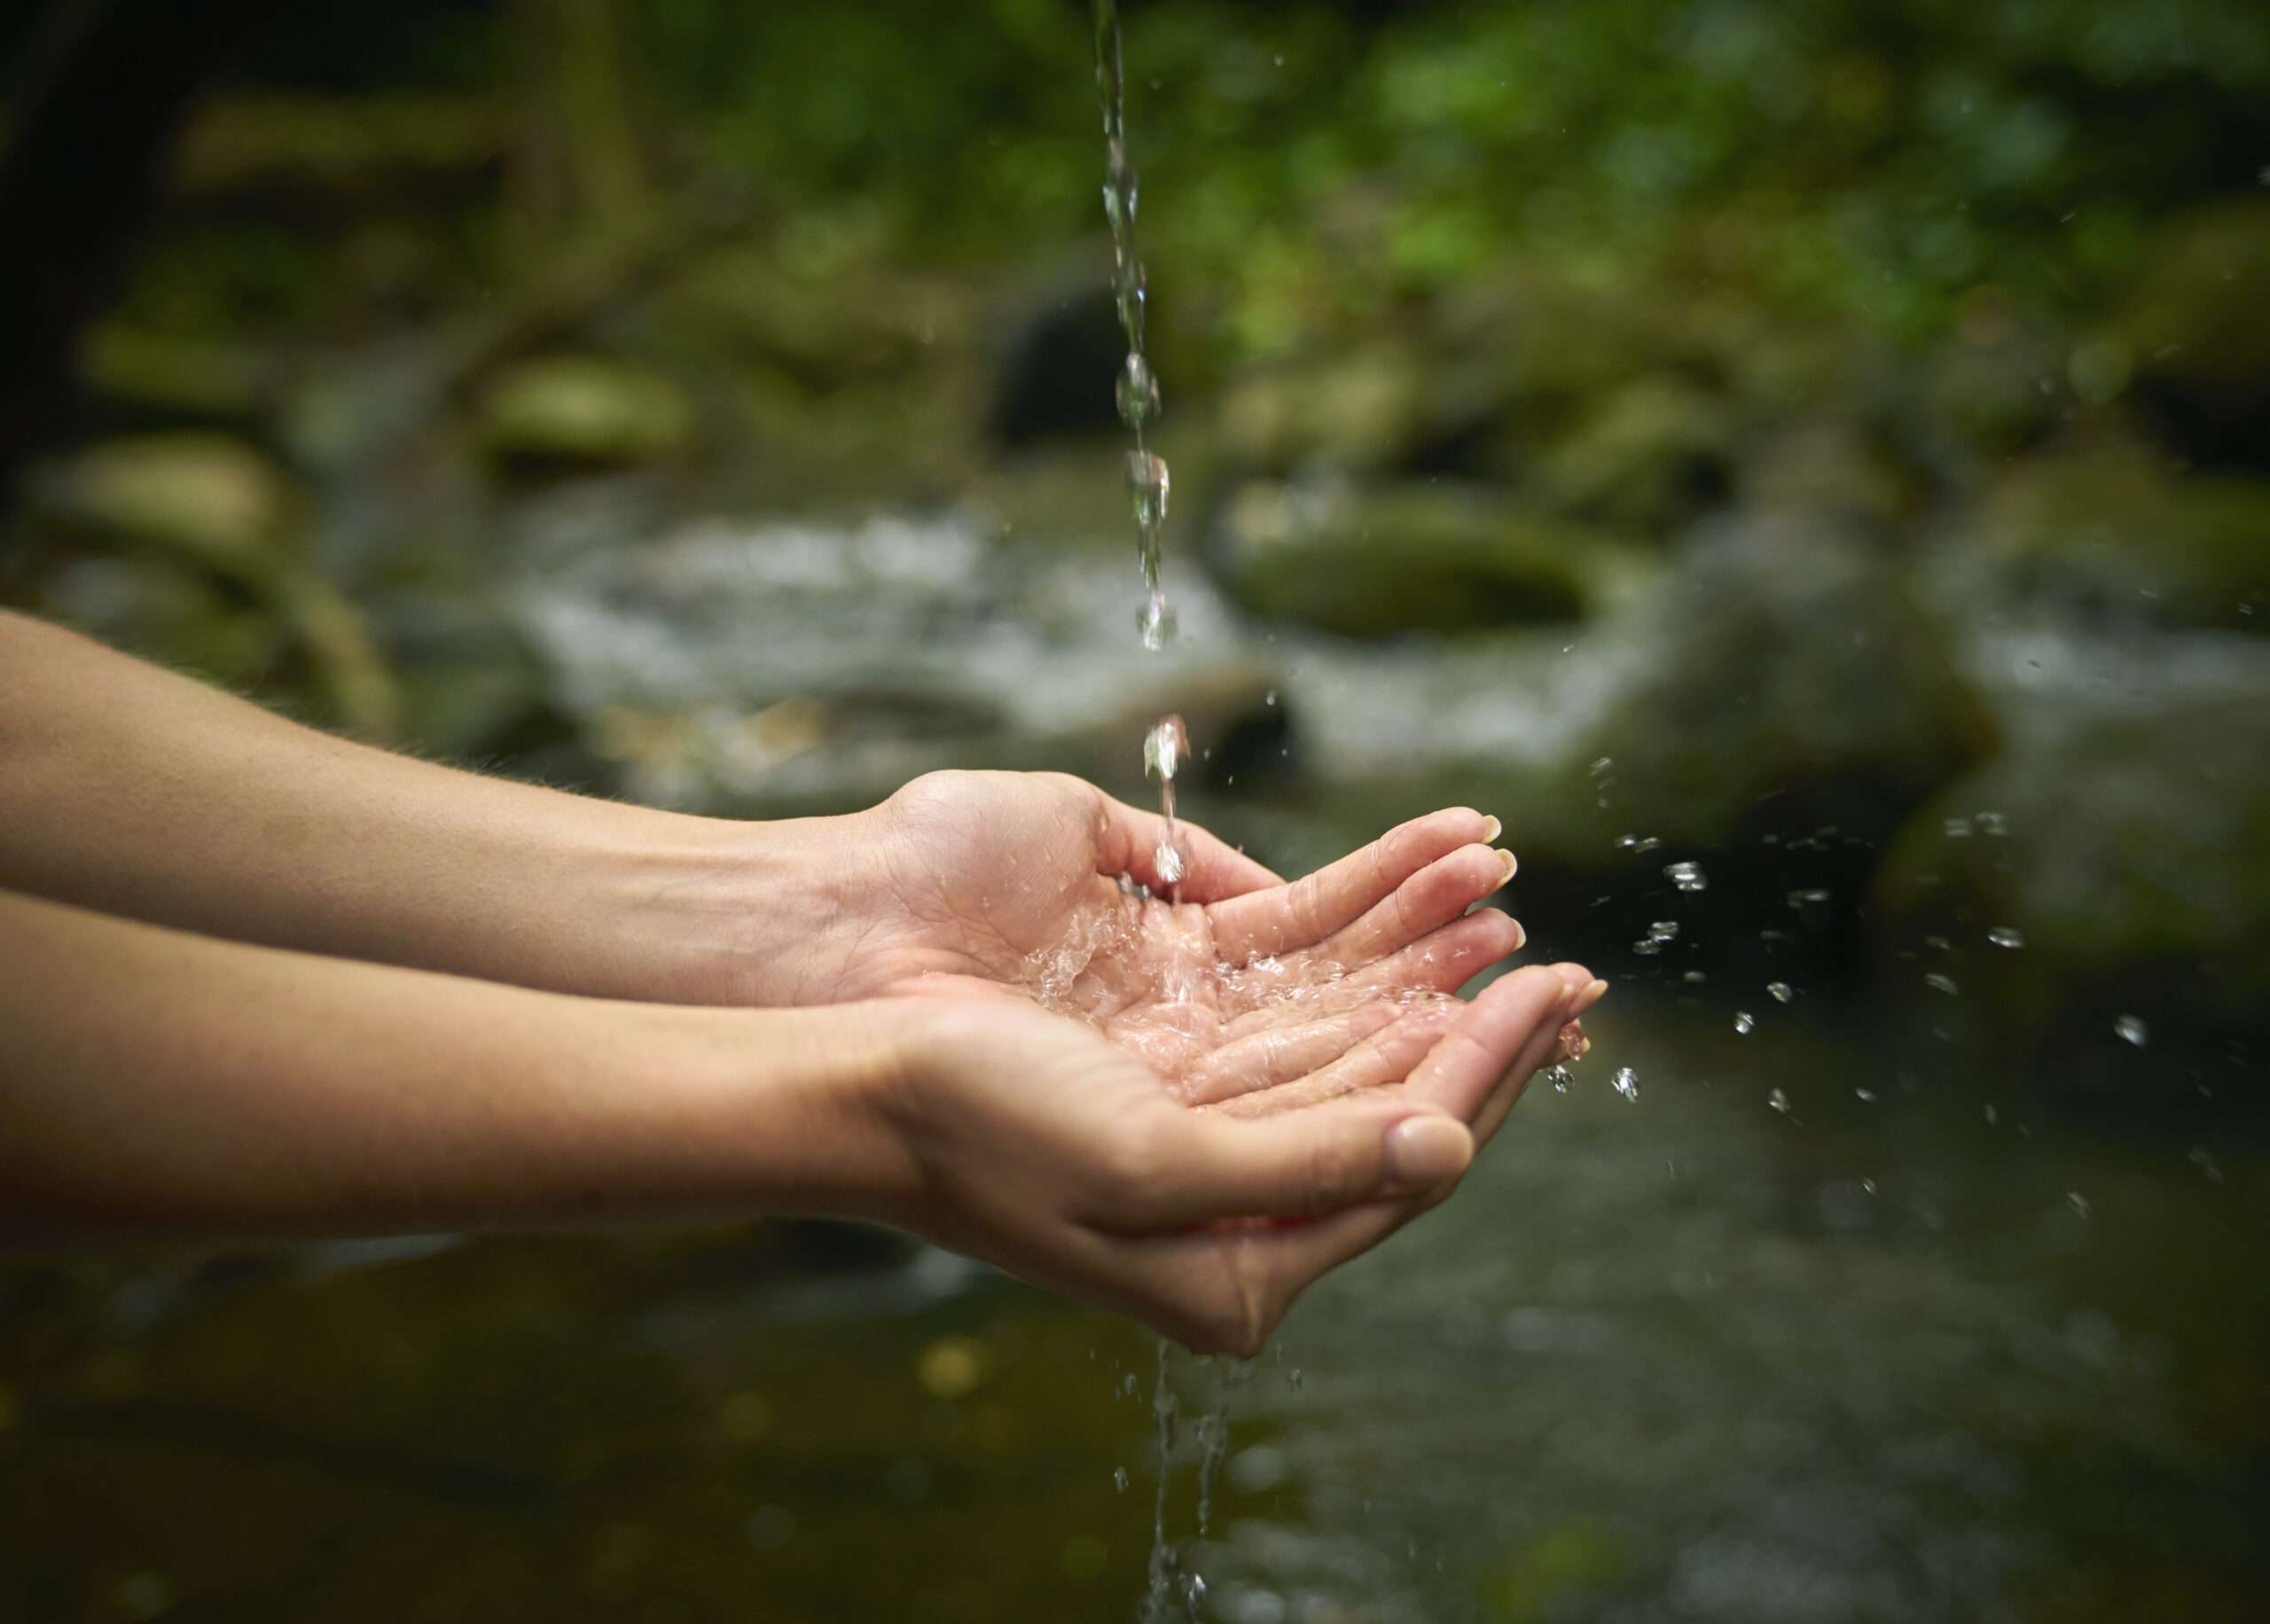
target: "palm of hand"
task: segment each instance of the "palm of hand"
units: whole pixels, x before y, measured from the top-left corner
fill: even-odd
[[[881,808],[875,852],[886,901],[847,967],[847,996],[911,992],[964,998],[1019,993],[1095,1026],[1195,1104],[1237,1100],[1241,1110],[1276,1109],[1399,1081],[1453,1026],[1461,1007],[1446,995],[1521,943],[1520,926],[1497,910],[1465,910],[1507,878],[1511,864],[1489,845],[1496,822],[1461,808],[1433,814],[1290,886],[1191,825],[1178,832],[1188,871],[1172,902],[1122,883],[1155,886],[1161,819],[1114,801],[1082,781],[1058,776],[950,773],[918,780]]]

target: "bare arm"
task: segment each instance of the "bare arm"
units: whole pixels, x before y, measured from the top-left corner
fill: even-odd
[[[1506,979],[1476,1005],[1473,1036],[1421,1067],[1406,1097],[1353,1098],[1256,1121],[1183,1109],[1147,1071],[1092,1031],[1013,1000],[898,999],[791,1011],[684,1009],[578,998],[211,940],[0,892],[0,935],[11,961],[0,991],[0,1235],[46,1237],[140,1230],[263,1235],[419,1230],[708,1212],[831,1213],[892,1222],[991,1260],[1044,1284],[1135,1314],[1199,1347],[1252,1349],[1314,1277],[1381,1239],[1457,1180],[1492,1113],[1547,1051],[1580,992],[1545,970]]]
[[[693,1003],[796,1002],[792,946],[817,943],[834,911],[841,866],[819,855],[821,821],[748,825],[630,807],[448,769],[321,734],[215,690],[25,616],[0,613],[0,887],[219,936],[598,995]]]

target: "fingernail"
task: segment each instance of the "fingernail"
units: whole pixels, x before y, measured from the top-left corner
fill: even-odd
[[[1501,849],[1497,853],[1502,863],[1504,872],[1501,884],[1511,879],[1517,870],[1517,860],[1513,851]]]
[[[1526,930],[1518,919],[1512,920],[1517,933],[1516,941],[1514,946],[1514,950],[1517,951],[1525,947],[1528,940]]]
[[[1588,1036],[1580,1038],[1577,1052],[1578,1058],[1589,1053],[1593,1045]]]
[[[1492,815],[1486,818],[1485,831],[1482,838],[1483,843],[1494,843],[1502,832],[1502,824],[1499,819]]]
[[[1472,1159],[1472,1136],[1462,1124],[1447,1115],[1428,1114],[1406,1119],[1389,1130],[1386,1144],[1388,1171],[1394,1184],[1408,1188],[1422,1188],[1440,1183],[1461,1173]]]
[[[1577,990],[1572,1005],[1573,1011],[1580,1014],[1596,1003],[1608,989],[1609,984],[1605,980],[1596,979]]]

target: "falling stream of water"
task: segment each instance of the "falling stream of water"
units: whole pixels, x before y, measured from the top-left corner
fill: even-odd
[[[1174,632],[1174,619],[1162,581],[1161,543],[1170,488],[1169,465],[1147,443],[1146,431],[1162,410],[1160,387],[1145,355],[1147,283],[1133,238],[1140,187],[1126,137],[1123,54],[1115,0],[1095,0],[1096,69],[1106,149],[1103,202],[1111,236],[1114,301],[1128,350],[1114,386],[1118,414],[1133,436],[1125,473],[1138,528],[1144,598],[1137,621],[1143,646],[1156,652]],[[1201,1617],[1205,1587],[1197,1573],[1180,1574],[1177,1550],[1167,1535],[1166,1519],[1178,1406],[1171,1384],[1170,1348],[1161,1339],[1154,1387],[1158,1472],[1143,1620],[1154,1624],[1165,1619],[1178,1593],[1193,1624]],[[1175,777],[1189,750],[1183,719],[1170,714],[1155,724],[1144,741],[1145,773],[1159,779],[1163,828],[1153,860],[1158,879],[1170,899],[1187,869],[1176,824]],[[1210,1511],[1211,1482],[1226,1448],[1229,1379],[1222,1380],[1196,1430],[1201,1444],[1198,1491],[1201,1538]]]

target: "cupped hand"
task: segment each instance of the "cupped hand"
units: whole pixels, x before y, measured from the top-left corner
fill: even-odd
[[[1370,1247],[1448,1193],[1532,1073],[1557,1050],[1563,1025],[1599,994],[1585,972],[1569,966],[1525,970],[1499,980],[1472,1003],[1472,1019],[1425,1055],[1400,1083],[1275,1112],[1192,1110],[1172,1099],[1148,1068],[1089,1027],[1016,1000],[905,1000],[919,1035],[915,1059],[884,1099],[896,1171],[877,1215],[1059,1292],[1131,1315],[1200,1352],[1256,1353],[1298,1294],[1319,1276]]]
[[[1017,992],[1092,1024],[1139,1058],[1187,1104],[1208,1105],[1272,1089],[1307,1102],[1398,1081],[1472,1014],[1447,995],[1522,943],[1521,925],[1499,910],[1468,910],[1510,878],[1514,859],[1493,847],[1498,821],[1464,808],[1429,813],[1308,877],[1288,883],[1190,823],[1173,834],[1185,871],[1171,887],[1158,870],[1164,821],[1064,775],[947,772],[920,778],[860,821],[863,872],[839,974],[839,997],[911,993],[969,998]]]

